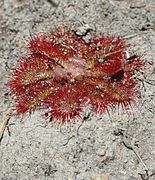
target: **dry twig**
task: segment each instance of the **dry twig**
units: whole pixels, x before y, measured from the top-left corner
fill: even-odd
[[[9,108],[6,112],[6,113],[2,121],[2,125],[0,129],[0,141],[1,141],[5,130],[7,125],[10,118],[11,112],[11,108]]]

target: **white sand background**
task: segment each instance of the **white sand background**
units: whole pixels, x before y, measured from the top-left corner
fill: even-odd
[[[89,180],[93,179],[102,180],[155,180],[155,76],[155,68],[154,63],[143,74],[138,77],[141,79],[141,93],[142,99],[134,106],[130,116],[124,112],[118,114],[117,110],[113,110],[109,115],[96,115],[91,111],[90,116],[84,123],[80,121],[71,127],[67,126],[56,128],[56,125],[47,123],[41,111],[35,111],[32,115],[26,114],[22,117],[12,116],[9,122],[0,145],[0,180]],[[145,54],[144,59],[150,62],[155,62],[155,0],[149,0],[61,0],[0,0],[0,125],[2,122],[2,118],[10,105],[12,104],[12,100],[8,93],[9,91],[4,84],[10,79],[10,69],[16,67],[18,58],[26,53],[25,44],[31,35],[42,32],[47,32],[61,24],[70,27],[79,33],[84,33],[87,28],[92,28],[96,33],[103,32],[106,34],[117,34],[125,38],[132,46],[130,48],[139,54]],[[86,117],[89,113],[86,109],[84,114]]]

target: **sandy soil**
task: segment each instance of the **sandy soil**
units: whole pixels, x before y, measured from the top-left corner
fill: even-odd
[[[43,180],[47,179],[51,180],[96,180],[155,180],[155,79],[155,68],[153,63],[148,70],[147,70],[140,76],[142,89],[141,92],[142,99],[134,106],[132,114],[128,115],[124,112],[119,114],[114,110],[110,112],[110,117],[107,115],[95,115],[93,112],[85,111],[84,116],[91,115],[83,122],[78,122],[71,127],[69,126],[58,127],[45,121],[39,110],[31,115],[27,114],[22,117],[12,116],[9,122],[0,145],[0,180]],[[25,43],[33,34],[46,31],[63,24],[70,27],[79,33],[84,33],[87,28],[91,28],[98,33],[102,31],[106,34],[116,34],[120,35],[126,39],[128,43],[132,44],[132,48],[136,53],[145,54],[144,59],[151,62],[155,61],[155,0],[87,0],[83,1],[77,0],[54,0],[1,0],[0,3],[0,100],[0,125],[6,111],[13,101],[8,95],[9,90],[4,86],[10,76],[10,69],[16,66],[18,58],[26,52],[25,48]]]

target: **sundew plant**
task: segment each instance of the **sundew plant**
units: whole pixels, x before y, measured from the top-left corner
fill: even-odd
[[[126,109],[139,98],[139,83],[135,76],[139,71],[143,70],[145,63],[139,55],[135,55],[129,56],[127,49],[129,45],[125,43],[124,39],[118,36],[112,35],[105,36],[101,32],[98,36],[92,33],[90,42],[86,42],[82,37],[78,36],[72,31],[66,28],[58,28],[47,34],[36,35],[27,43],[28,51],[27,55],[19,59],[18,66],[14,69],[9,82],[7,84],[15,101],[16,114],[22,114],[26,112],[31,112],[40,108],[45,110],[45,114],[50,120],[55,119],[61,123],[74,121],[76,116],[80,117],[83,110],[87,106],[98,113],[106,113],[111,108],[117,106]]]

